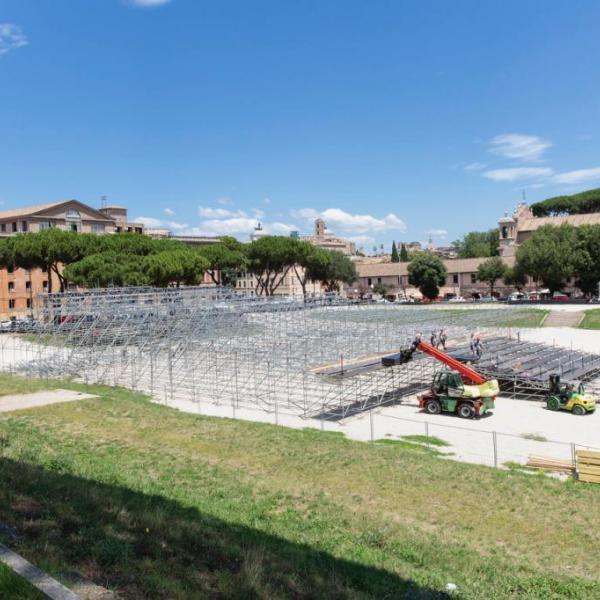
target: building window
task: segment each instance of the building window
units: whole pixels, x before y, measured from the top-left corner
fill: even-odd
[[[16,232],[18,231],[17,226],[17,222],[12,222],[12,232]]]
[[[15,299],[9,299],[8,306],[11,310],[15,308],[15,303],[16,303]]]
[[[23,232],[27,232],[28,230],[28,222],[26,221],[22,221],[21,226],[21,231]]]
[[[382,283],[382,278],[380,277],[377,278],[377,283],[380,284]]]
[[[454,274],[452,275],[453,279],[453,284],[458,284],[459,282],[459,278],[458,274]]]
[[[0,232],[6,232],[6,225],[7,224],[4,223],[0,224]]]
[[[39,230],[52,228],[54,227],[54,223],[51,221],[43,221],[39,223]]]
[[[31,303],[31,299],[29,298],[26,299],[26,304],[27,308],[31,308],[32,304]]]
[[[48,282],[47,280],[43,280],[42,285],[44,291],[47,291],[48,287]]]
[[[28,289],[28,292],[31,288],[31,281],[26,281],[26,285],[25,286],[27,291]]]
[[[99,234],[101,234],[105,233],[105,225],[103,224],[93,223],[91,226],[92,233]]]
[[[8,291],[10,292],[14,292],[15,290],[15,282],[11,281],[9,282],[8,283]]]
[[[372,284],[372,279],[370,278],[368,278],[368,283],[367,281],[368,286],[371,286]]]
[[[143,228],[139,227],[136,227],[135,229],[135,233],[140,234],[144,233],[143,232]]]
[[[477,274],[475,273],[471,273],[471,283],[477,283]]]
[[[67,209],[65,217],[67,228],[67,230],[74,231],[76,232],[81,230],[81,217],[79,211],[75,209]]]

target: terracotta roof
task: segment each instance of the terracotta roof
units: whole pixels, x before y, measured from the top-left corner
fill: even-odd
[[[62,204],[69,201],[58,201],[60,202],[55,202],[25,207],[11,209],[4,211],[0,211],[0,219],[13,218],[13,217],[28,216],[44,210],[46,210]]]
[[[566,223],[576,226],[587,224],[600,224],[600,213],[590,213],[586,214],[580,214],[563,216],[531,218],[519,220],[518,225],[518,232],[529,231],[534,231],[544,225],[559,225]]]
[[[380,263],[372,264],[356,263],[356,267],[359,277],[379,277],[405,275],[409,274],[407,268],[409,263]],[[447,259],[442,261],[446,267],[448,273],[455,273],[476,272],[480,264],[484,262],[488,258],[470,258],[466,259]],[[515,257],[502,257],[503,262],[508,266],[513,266],[515,261]]]
[[[78,200],[74,199],[69,199],[60,201],[43,204],[11,209],[4,211],[0,211],[0,220],[32,216],[50,209],[58,207],[69,203],[73,203],[96,215],[96,217],[90,220],[96,221],[113,222],[114,220],[99,211],[99,210],[84,204]]]

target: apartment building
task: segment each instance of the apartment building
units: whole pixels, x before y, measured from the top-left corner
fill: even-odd
[[[123,232],[144,233],[144,224],[128,222],[127,209],[121,206],[111,205],[96,209],[74,199],[50,203],[0,211],[0,239],[20,233],[37,232],[50,228],[101,235]],[[49,290],[48,274],[38,269],[25,270],[21,269],[8,270],[0,269],[0,320],[24,317],[32,312],[36,296]],[[58,290],[60,284],[54,273],[52,281],[52,290]]]

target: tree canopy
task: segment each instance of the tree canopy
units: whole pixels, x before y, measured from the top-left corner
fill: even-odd
[[[575,194],[552,197],[540,202],[532,204],[530,208],[536,217],[557,216],[600,212],[600,187]]]
[[[507,268],[500,257],[495,256],[488,259],[479,265],[477,274],[477,278],[479,281],[486,282],[490,285],[490,295],[493,294],[496,281],[503,278],[505,276]]]
[[[465,234],[462,239],[454,241],[452,244],[459,258],[471,258],[499,256],[499,231],[495,228],[484,232],[474,231]]]
[[[357,280],[358,276],[355,265],[348,257],[337,251],[327,251],[330,255],[330,262],[326,267],[316,278],[325,288],[327,292],[339,291],[339,282],[343,283],[350,284]]]
[[[409,283],[418,288],[424,297],[430,299],[434,299],[438,297],[439,293],[439,287],[445,283],[447,275],[447,271],[445,265],[439,257],[428,252],[422,252],[415,255],[410,262],[408,266]]]
[[[578,266],[582,264],[581,250],[576,229],[569,225],[564,224],[560,226],[545,225],[536,230],[532,236],[521,245],[517,251],[517,262],[519,269],[531,276],[535,281],[543,283],[551,292],[559,291],[565,286],[568,279],[574,275]]]
[[[526,285],[528,280],[527,275],[524,271],[520,265],[516,264],[514,267],[507,267],[505,272],[503,276],[503,281],[505,285],[514,287],[519,291]]]
[[[395,241],[394,240],[392,244],[391,257],[391,261],[392,263],[396,263],[400,262],[400,255],[399,255]]]
[[[400,262],[408,262],[409,260],[409,255],[406,247],[404,243],[401,244],[400,255]]]
[[[215,285],[224,285],[235,284],[235,273],[245,270],[247,265],[247,258],[243,248],[243,245],[234,238],[226,236],[220,238],[220,243],[203,246],[198,249],[198,253],[207,261],[207,271],[212,280]]]
[[[49,229],[34,233],[23,233],[0,240],[0,267],[30,269],[39,268],[49,273],[49,289],[51,293],[51,273],[58,277],[63,292],[69,282],[86,287],[141,285],[165,286],[198,284],[207,271],[216,285],[235,285],[236,273],[247,270],[255,274],[258,282],[256,294],[272,295],[282,283],[289,271],[294,269],[305,295],[308,281],[320,282],[329,290],[337,289],[339,281],[350,283],[358,279],[352,260],[342,254],[317,247],[306,241],[280,236],[266,236],[248,244],[243,244],[231,237],[222,237],[218,243],[193,249],[178,241],[167,239],[158,240],[138,234],[97,235],[72,232],[56,229]]]

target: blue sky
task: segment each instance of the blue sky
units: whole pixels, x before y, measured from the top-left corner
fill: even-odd
[[[229,233],[246,240],[257,218],[269,232],[310,231],[314,217],[323,214],[330,229],[367,247],[397,239],[448,243],[468,230],[491,228],[504,211],[514,209],[525,188],[528,201],[600,186],[600,35],[600,3],[593,1],[449,1],[259,0],[248,1],[158,0],[0,0],[0,200],[3,208],[73,197],[97,206],[101,196],[130,207],[130,215],[186,233],[209,234]]]

